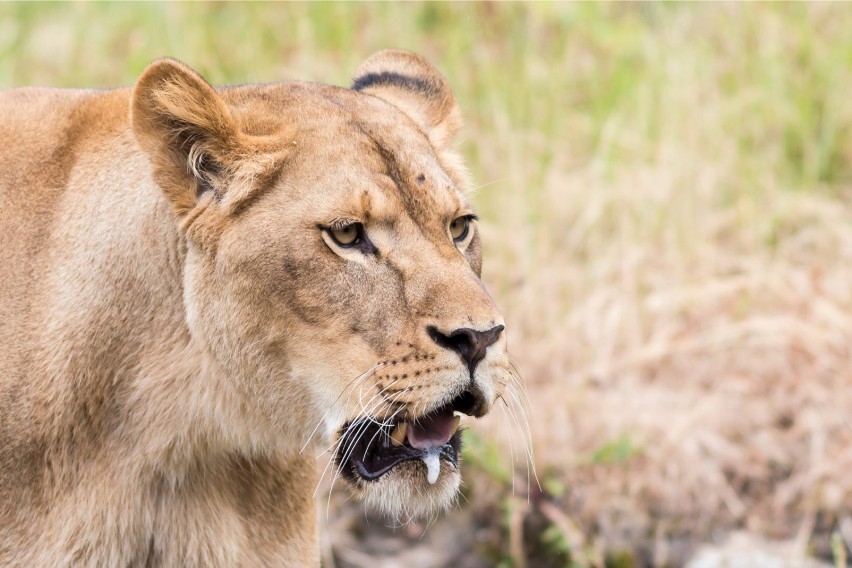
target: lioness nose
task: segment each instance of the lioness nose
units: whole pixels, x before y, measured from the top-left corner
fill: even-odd
[[[446,335],[431,326],[428,329],[430,335],[437,344],[443,347],[457,352],[466,363],[472,376],[476,366],[485,356],[487,348],[497,341],[504,328],[502,324],[485,331],[479,331],[468,328],[457,329]]]

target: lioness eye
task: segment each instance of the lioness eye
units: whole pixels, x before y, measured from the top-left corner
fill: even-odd
[[[352,223],[339,228],[330,228],[328,231],[335,243],[343,247],[349,247],[358,244],[362,237],[363,229],[363,225],[360,223]]]
[[[450,233],[455,242],[458,243],[464,240],[468,234],[469,228],[470,216],[462,216],[453,220],[450,225]]]

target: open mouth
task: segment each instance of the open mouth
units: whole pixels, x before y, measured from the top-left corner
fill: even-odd
[[[343,475],[353,481],[358,477],[366,481],[376,481],[402,462],[413,460],[423,461],[427,471],[427,482],[435,484],[440,473],[440,462],[442,458],[457,468],[461,444],[459,425],[460,417],[455,412],[463,412],[468,403],[470,395],[466,393],[445,406],[414,419],[388,422],[367,418],[358,419],[345,425],[341,434],[342,439],[335,459]]]

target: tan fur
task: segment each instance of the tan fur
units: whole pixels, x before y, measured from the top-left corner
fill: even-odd
[[[164,59],[149,66],[132,90],[90,91],[19,89],[0,92],[0,400],[0,566],[187,566],[318,565],[313,493],[317,480],[315,453],[333,443],[344,423],[363,413],[387,414],[390,405],[363,406],[390,383],[404,415],[414,418],[449,401],[471,379],[458,355],[435,344],[425,327],[489,329],[503,321],[479,280],[480,252],[477,234],[458,249],[447,231],[450,220],[471,210],[462,192],[467,174],[447,145],[460,124],[458,110],[444,78],[419,56],[389,50],[365,61],[355,79],[387,71],[418,80],[408,84],[374,82],[360,91],[300,82],[215,89],[181,63]],[[419,462],[407,462],[377,482],[358,487],[368,501],[392,514],[425,513],[453,500],[460,477],[443,462],[439,484],[428,486]],[[333,249],[320,228],[342,218],[363,221],[378,255]],[[508,370],[504,334],[476,369],[474,381],[490,406]]]

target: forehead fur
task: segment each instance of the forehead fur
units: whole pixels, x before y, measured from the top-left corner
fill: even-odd
[[[394,106],[376,97],[343,88],[306,83],[287,84],[225,90],[222,94],[233,110],[242,131],[257,136],[273,136],[280,139],[280,145],[288,147],[288,157],[281,166],[280,179],[298,170],[306,192],[312,191],[311,180],[319,183],[322,178],[332,178],[341,184],[336,205],[339,216],[371,217],[377,220],[399,213],[400,206],[416,222],[428,224],[433,220],[444,221],[468,205],[457,180],[441,161],[440,151],[432,146],[428,137],[416,123]],[[307,96],[314,104],[304,104]]]

